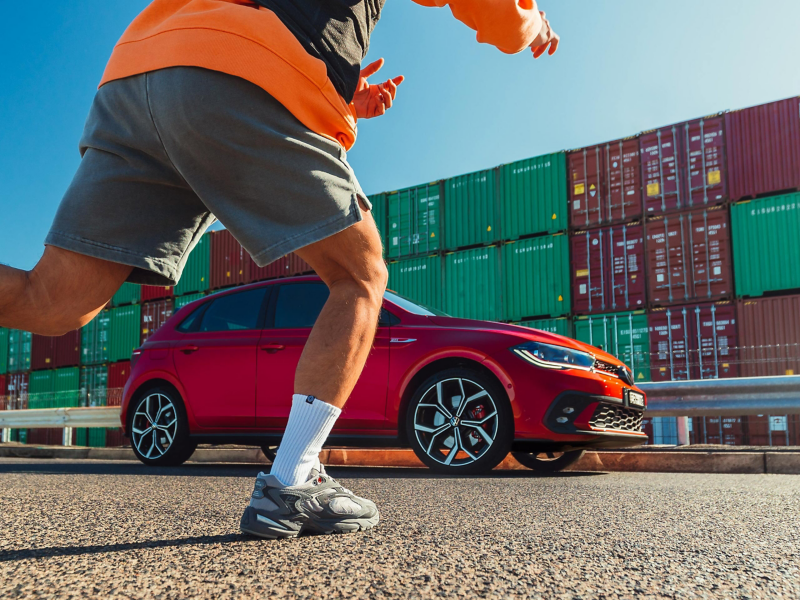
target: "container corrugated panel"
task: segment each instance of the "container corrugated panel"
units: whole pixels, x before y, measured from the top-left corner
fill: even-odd
[[[580,229],[615,223],[622,223],[640,219],[642,215],[641,177],[639,143],[638,137],[632,137],[572,151],[568,155],[568,185],[570,220],[572,229]]]
[[[742,418],[746,433],[746,444],[752,446],[795,446],[800,445],[800,416],[796,415],[782,416],[750,416]]]
[[[81,337],[80,330],[75,330],[62,336],[55,338],[55,357],[54,366],[57,368],[72,366],[76,366],[80,364],[81,348]]]
[[[207,294],[201,293],[197,293],[195,294],[188,294],[184,296],[179,296],[174,299],[175,309],[176,313],[180,308],[196,300],[203,298]]]
[[[141,297],[141,286],[136,284],[125,282],[113,296],[111,302],[111,306],[114,307],[130,304],[134,304],[139,302]]]
[[[444,311],[454,317],[497,321],[501,317],[499,256],[500,252],[496,245],[447,254],[445,260]]]
[[[82,367],[80,374],[81,405],[94,407],[101,406],[106,406],[108,375],[108,369],[104,366]],[[105,447],[106,443],[106,430],[102,428],[77,428],[75,432],[76,446]]]
[[[173,286],[157,286],[145,285],[141,287],[140,299],[143,302],[168,298],[173,296]]]
[[[724,445],[734,446],[741,445],[745,445],[747,437],[745,431],[745,425],[746,419],[741,417],[719,417],[696,417],[691,419],[692,423],[692,431],[694,439],[694,443],[701,444]]]
[[[403,296],[428,307],[443,310],[442,259],[439,255],[402,260],[388,264],[388,288]]]
[[[717,302],[651,310],[648,316],[651,350],[651,372],[653,381],[726,378],[739,376],[739,347],[736,308],[732,302]]]
[[[742,297],[757,297],[769,292],[800,288],[800,244],[798,240],[800,229],[800,192],[738,203],[731,207],[732,217],[734,265],[736,281],[736,295]]]
[[[491,169],[450,178],[444,182],[445,196],[445,207],[443,216],[445,233],[445,249],[452,250],[469,246],[492,243],[500,240],[499,223],[499,207],[497,199],[496,178],[496,169]]]
[[[71,407],[81,406],[81,396],[79,388],[80,380],[80,373],[78,367],[33,372],[30,377],[28,401],[28,408],[33,409]],[[59,445],[63,440],[63,429],[29,429],[28,434],[28,443]],[[75,436],[73,431],[73,441]]]
[[[108,365],[108,379],[107,381],[108,389],[122,389],[126,385],[131,373],[131,366],[130,361],[121,361]],[[109,401],[109,405],[114,405],[115,403]]]
[[[129,360],[133,351],[140,345],[141,305],[134,305],[115,308],[110,310],[109,360],[113,362]]]
[[[576,232],[570,236],[572,259],[571,276],[574,314],[596,314],[613,311],[645,309],[646,305],[644,226],[638,224],[620,225]]]
[[[639,138],[643,179],[642,185],[644,209],[647,216],[652,216],[722,204],[728,201],[725,120],[721,114],[677,124],[641,134]]]
[[[246,283],[249,279],[249,255],[228,230],[210,232],[211,243],[210,288],[215,289]]]
[[[800,374],[800,295],[739,300],[738,305],[739,333],[741,368],[741,375],[746,377],[763,376],[794,375]]]
[[[11,399],[17,402],[17,405],[13,408],[24,408],[18,403],[21,399],[27,396],[29,388],[29,373],[9,373],[6,377],[6,392]]]
[[[385,195],[387,219],[385,242],[387,256],[393,259],[435,252],[440,248],[441,232],[441,206],[442,184],[437,182],[405,189]]]
[[[555,318],[553,319],[548,319],[532,320],[516,323],[518,325],[531,328],[572,338],[573,336],[572,325],[570,319],[566,318]]]
[[[30,370],[31,356],[32,334],[21,330],[10,329],[8,341],[8,373],[18,373]]]
[[[580,341],[601,349],[615,356],[632,369],[635,381],[644,382],[651,380],[650,357],[650,341],[648,317],[644,310],[620,313],[579,317],[574,320],[575,338]]]
[[[127,382],[131,372],[131,368],[129,360],[108,365],[107,401],[107,405],[112,406],[117,406],[121,404],[122,398],[122,394],[124,387]],[[129,439],[124,436],[121,428],[109,428],[105,430],[106,434],[106,446],[112,447],[125,446],[129,446]]]
[[[732,267],[731,236],[730,220],[727,207],[714,207],[650,219],[646,225],[647,247],[647,268],[648,298],[651,306],[664,306],[692,302],[730,298],[734,292]]]
[[[180,280],[174,289],[175,296],[180,296],[192,293],[201,292],[206,292],[209,288],[210,274],[210,261],[211,243],[209,234],[206,234],[201,237],[196,245],[189,255]]]
[[[386,196],[384,193],[369,195],[368,198],[372,205],[372,215],[385,246],[386,244],[387,219]]]
[[[31,341],[31,369],[35,371],[54,368],[55,350],[55,338],[50,336],[45,336],[33,334]]]
[[[569,240],[566,235],[556,234],[509,243],[503,246],[503,267],[505,320],[512,321],[530,320],[535,317],[557,317],[569,314],[571,303],[569,252]]]
[[[103,310],[91,321],[81,329],[81,365],[94,365],[108,362],[109,358],[109,342],[110,312],[107,310]]]
[[[726,118],[728,133],[728,158],[730,166],[729,181],[732,199],[737,200],[796,189],[800,188],[800,96],[727,113]]]
[[[173,315],[173,301],[169,299],[159,301],[141,304],[141,342],[142,344],[164,324]]]
[[[312,267],[295,253],[292,253],[288,255],[288,271],[287,275],[292,276],[304,274],[311,274],[315,272]]]
[[[8,370],[8,360],[9,338],[9,330],[6,328],[0,328],[0,374],[5,374]]]
[[[248,276],[248,282],[254,282],[278,278],[286,275],[289,268],[289,259],[288,255],[280,258],[263,267],[259,267],[248,254],[247,258],[249,265],[247,270]]]
[[[566,230],[568,226],[568,218],[566,168],[566,156],[564,152],[559,152],[502,165],[499,170],[500,204],[502,219],[502,227],[501,232],[503,239],[515,239],[529,235],[545,233],[554,233]]]

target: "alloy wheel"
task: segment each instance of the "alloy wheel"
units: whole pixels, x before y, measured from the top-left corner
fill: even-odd
[[[172,445],[177,433],[178,421],[178,415],[172,400],[164,394],[154,393],[145,397],[140,401],[132,420],[131,436],[133,444],[139,454],[149,460],[157,459],[164,455]]]
[[[451,378],[439,381],[428,389],[422,396],[415,409],[414,420],[414,433],[419,444],[428,457],[442,465],[455,467],[470,465],[486,454],[495,442],[499,428],[499,417],[496,404],[490,393],[478,383],[465,378]]]

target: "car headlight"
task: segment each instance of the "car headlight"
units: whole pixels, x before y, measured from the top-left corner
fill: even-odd
[[[564,369],[575,368],[588,370],[594,366],[595,360],[594,356],[589,353],[561,346],[534,342],[529,342],[512,348],[514,352],[524,359],[533,364],[540,367],[554,369]]]

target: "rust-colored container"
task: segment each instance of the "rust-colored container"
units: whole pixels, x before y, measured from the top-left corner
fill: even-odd
[[[646,305],[645,288],[645,270],[644,227],[639,223],[630,225],[620,225],[577,232],[571,235],[571,271],[573,295],[573,313],[578,314],[593,314],[644,309]]]
[[[652,310],[648,316],[651,352],[651,381],[724,378],[737,377],[740,371],[738,361],[738,330],[735,304],[729,302],[718,302]]]
[[[108,365],[107,406],[117,406],[121,405],[122,399],[122,392],[131,372],[131,366],[130,361],[123,361]],[[124,436],[121,428],[106,428],[106,446],[110,447],[123,446],[129,446],[129,439]]]
[[[607,224],[633,221],[642,218],[642,206],[640,155],[639,141],[636,137],[632,137],[573,151],[568,154],[569,197],[570,205],[570,221],[572,229],[582,229]]]
[[[246,251],[227,229],[210,233],[211,237],[211,252],[210,289],[216,289],[246,283],[250,280],[249,270],[250,264],[250,257]]]
[[[770,194],[777,192],[800,189],[800,96],[731,112],[725,115],[728,134],[728,151],[730,196],[733,201]]]
[[[739,338],[740,344],[741,375],[746,377],[761,376],[795,375],[800,373],[800,295],[748,299],[738,301]]]
[[[691,422],[694,435],[693,443],[703,444],[739,446],[749,444],[746,428],[746,417],[694,417]]]
[[[74,366],[80,364],[80,330],[75,330],[63,336],[55,337],[34,334],[32,337],[31,370],[40,370]]]
[[[141,342],[142,344],[166,322],[173,314],[173,299],[165,299],[157,301],[145,303],[141,305]]]
[[[155,286],[145,285],[141,287],[141,300],[143,302],[173,297],[173,286]]]
[[[730,218],[727,207],[715,207],[652,218],[646,225],[647,249],[647,293],[650,305],[654,307],[665,306],[689,302],[710,301],[732,297],[734,290],[733,286]]]
[[[757,446],[795,446],[800,445],[800,415],[777,416],[759,415],[742,418],[746,424],[748,445]]]
[[[639,136],[641,159],[644,214],[651,216],[722,204],[728,201],[725,120],[724,115],[713,115],[643,133]]]
[[[308,273],[312,273],[313,269],[302,259],[297,254],[291,253],[264,267],[258,267],[256,263],[248,255],[247,259],[249,262],[248,272],[249,282],[253,282]]]

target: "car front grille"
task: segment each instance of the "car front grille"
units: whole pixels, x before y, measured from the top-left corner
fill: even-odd
[[[642,424],[643,412],[623,407],[606,404],[601,404],[596,409],[592,417],[589,422],[590,426],[597,429],[607,429],[623,431],[638,432],[642,431]]]

